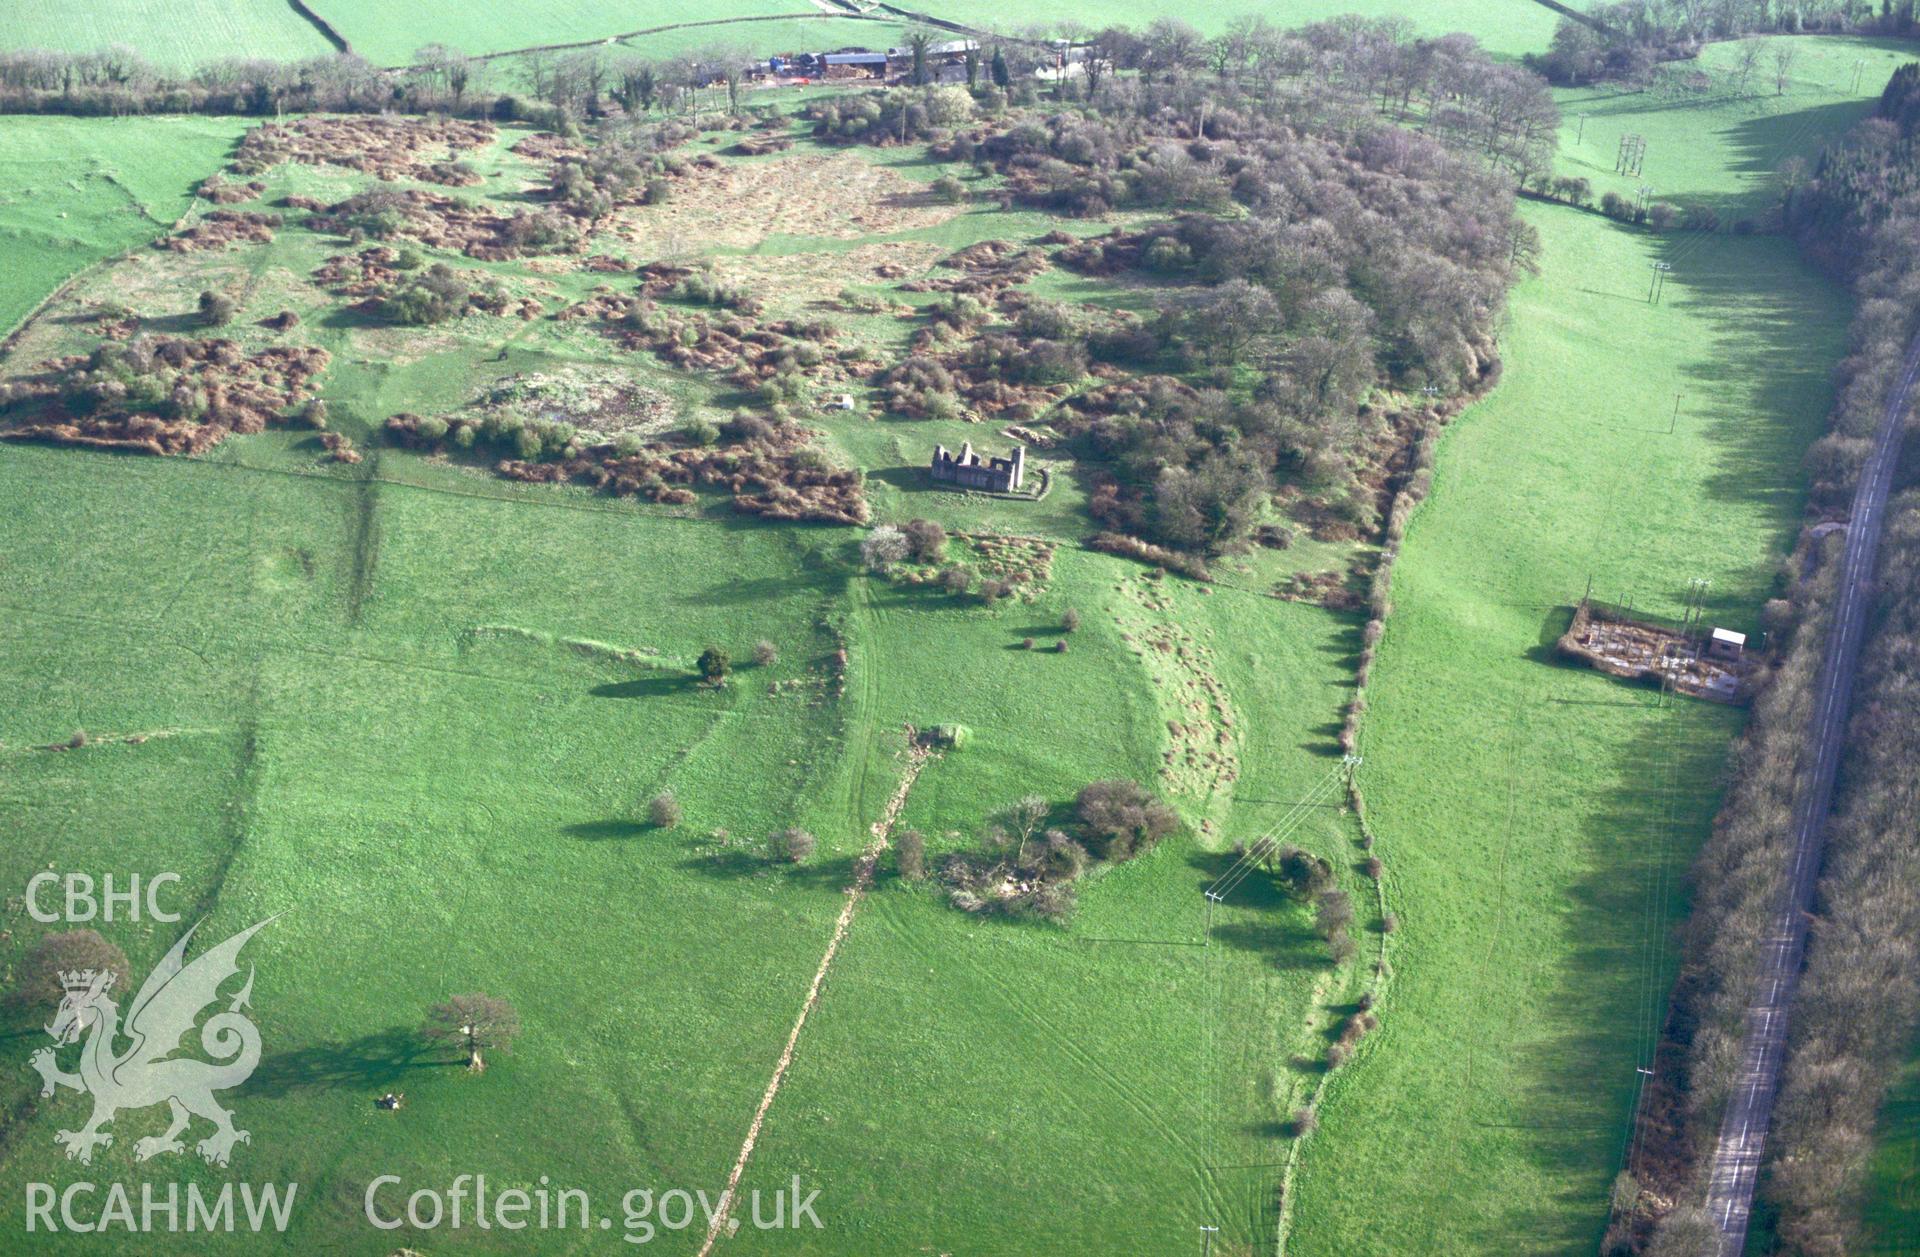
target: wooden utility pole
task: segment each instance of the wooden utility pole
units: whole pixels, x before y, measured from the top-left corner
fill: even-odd
[[[1642,135],[1629,133],[1622,136],[1616,158],[1616,172],[1631,177],[1638,177],[1642,170],[1648,142]]]

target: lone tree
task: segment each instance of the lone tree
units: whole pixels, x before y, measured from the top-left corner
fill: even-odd
[[[467,1070],[477,1073],[485,1070],[483,1050],[508,1050],[513,1039],[519,1035],[521,1028],[517,1012],[508,1001],[481,992],[456,996],[431,1008],[421,1031],[422,1037],[432,1044],[453,1043],[467,1054]]]
[[[771,666],[778,661],[779,655],[777,647],[770,639],[760,639],[753,648],[753,659],[756,666],[763,667]]]
[[[937,522],[921,518],[916,518],[909,521],[903,530],[907,540],[911,557],[916,561],[927,563],[940,563],[945,559],[948,538],[945,529]]]
[[[723,648],[710,644],[700,656],[696,665],[703,679],[709,684],[718,685],[724,684],[731,669],[731,658]]]
[[[1003,823],[1017,843],[1017,857],[1021,864],[1025,862],[1027,845],[1040,830],[1050,812],[1050,804],[1043,796],[1029,795],[1021,798],[1007,808],[1003,815]]]
[[[9,1002],[17,1008],[27,1009],[56,1006],[63,997],[62,973],[84,970],[113,972],[115,987],[124,990],[130,985],[131,973],[127,959],[121,950],[92,929],[79,929],[45,935],[27,954],[17,969]]]
[[[916,32],[909,37],[909,47],[912,57],[910,76],[911,82],[915,85],[926,85],[930,78],[928,62],[928,54],[932,41],[931,35],[924,32]]]

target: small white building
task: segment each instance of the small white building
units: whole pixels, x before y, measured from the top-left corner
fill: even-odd
[[[1743,656],[1747,640],[1744,634],[1720,627],[1716,627],[1711,630],[1707,644],[1707,652],[1708,657],[1737,663]]]

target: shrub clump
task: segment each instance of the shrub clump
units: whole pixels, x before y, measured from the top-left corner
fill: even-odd
[[[653,827],[663,829],[673,828],[679,825],[683,818],[683,808],[671,790],[664,790],[653,796],[648,805],[648,820]]]
[[[801,864],[811,858],[817,848],[817,840],[811,832],[803,828],[790,827],[772,836],[770,840],[770,851],[774,858],[793,864]]]
[[[1150,852],[1164,837],[1178,828],[1178,819],[1171,807],[1138,783],[1124,778],[1096,781],[1081,790],[1075,801],[1075,810],[1089,848],[1098,858],[1119,862]]]
[[[984,830],[974,850],[951,853],[943,859],[938,873],[954,906],[971,913],[1031,916],[1064,922],[1077,904],[1076,881],[1099,863],[1119,863],[1145,853],[1179,823],[1171,808],[1134,781],[1110,780],[1093,783],[1081,791],[1065,825],[1048,825],[1057,810],[1042,796],[1026,796],[1001,811]]]

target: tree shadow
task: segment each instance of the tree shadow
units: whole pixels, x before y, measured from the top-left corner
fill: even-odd
[[[590,841],[607,841],[633,838],[652,831],[657,827],[646,823],[616,818],[599,821],[577,823],[561,827],[561,832],[569,836]]]
[[[1304,970],[1333,967],[1324,942],[1310,929],[1298,924],[1279,921],[1265,921],[1257,923],[1215,924],[1212,936],[1215,943],[1268,957],[1275,967],[1282,970]]]
[[[840,890],[852,884],[855,874],[855,859],[852,855],[811,859],[797,864],[783,859],[769,859],[764,851],[742,845],[693,853],[681,862],[680,867],[719,880],[738,880],[761,877],[777,877],[790,884]]]
[[[1818,339],[1809,347],[1809,329],[1832,328],[1832,352],[1839,354],[1845,310],[1840,293],[1785,253],[1785,244],[1765,238],[1681,233],[1660,239],[1657,253],[1675,267],[1663,300],[1686,311],[1707,334],[1681,370],[1690,382],[1682,394],[1677,424],[1704,436],[1712,463],[1703,478],[1703,490],[1715,501],[1740,504],[1774,522],[1781,536],[1760,552],[1767,556],[1783,549],[1795,529],[1807,489],[1802,463],[1806,449],[1820,433],[1831,400],[1827,360]],[[1769,583],[1763,565],[1747,581],[1715,582],[1731,595]]]
[[[393,1084],[416,1070],[460,1066],[460,1059],[446,1059],[444,1049],[435,1049],[422,1042],[416,1031],[395,1027],[346,1042],[327,1043],[263,1056],[252,1075],[234,1093],[241,1097],[281,1097],[302,1091],[347,1087],[373,1089]]]
[[[1524,1005],[1546,1011],[1513,1039],[1513,1050],[1500,1054],[1496,1078],[1483,1081],[1474,1124],[1517,1131],[1511,1145],[1542,1171],[1537,1181],[1548,1185],[1528,1232],[1513,1234],[1514,1214],[1499,1217],[1505,1247],[1528,1251],[1592,1251],[1605,1224],[1605,1202],[1592,1196],[1595,1151],[1617,1155],[1626,1142],[1637,1089],[1636,1069],[1652,1051],[1647,1028],[1663,1024],[1678,948],[1669,925],[1686,899],[1685,875],[1720,789],[1726,742],[1686,722],[1650,720],[1622,747],[1614,762],[1614,784],[1598,792],[1602,805],[1585,817],[1580,831],[1593,871],[1571,881],[1556,921],[1557,939],[1544,939],[1530,953],[1546,959],[1533,990],[1522,994]]]
[[[1728,164],[1736,172],[1769,177],[1786,157],[1799,155],[1811,161],[1825,142],[1836,138],[1874,111],[1874,102],[1868,97],[1853,101],[1831,102],[1805,109],[1752,117],[1720,133],[1720,139],[1734,157]]]
[[[359,301],[348,304],[334,306],[316,320],[317,325],[330,329],[341,330],[389,329],[398,326],[359,308]]]
[[[224,329],[207,325],[196,312],[177,312],[163,315],[141,316],[140,321],[141,332],[175,336],[186,336],[196,332],[208,332],[219,335]]]
[[[867,470],[866,476],[870,480],[878,481],[905,493],[928,493],[938,491],[952,491],[949,487],[939,485],[933,482],[926,468],[918,465],[906,465]]]
[[[802,565],[789,575],[728,582],[682,593],[676,600],[683,606],[726,606],[771,604],[795,596],[831,593],[843,582],[824,570],[810,570]]]
[[[683,693],[705,686],[702,678],[694,674],[643,677],[629,681],[608,683],[593,687],[588,692],[596,697],[619,699],[658,697]]]

